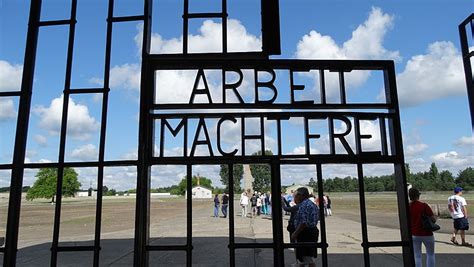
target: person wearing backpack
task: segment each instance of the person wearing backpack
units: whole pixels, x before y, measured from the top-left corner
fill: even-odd
[[[415,262],[416,267],[422,267],[422,250],[421,245],[424,244],[426,251],[426,259],[427,267],[435,267],[435,240],[432,231],[426,230],[423,226],[423,216],[425,216],[434,223],[436,219],[429,205],[425,203],[419,201],[420,197],[420,192],[416,188],[412,188],[409,190],[410,208],[410,212],[411,228],[413,243]]]
[[[255,193],[254,193],[251,198],[250,200],[251,204],[252,212],[252,217],[255,217],[257,212],[257,197]]]

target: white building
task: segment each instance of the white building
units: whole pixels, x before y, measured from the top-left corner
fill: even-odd
[[[199,185],[192,188],[192,199],[212,199],[212,191],[209,189]],[[187,195],[185,192],[185,197],[187,197]]]

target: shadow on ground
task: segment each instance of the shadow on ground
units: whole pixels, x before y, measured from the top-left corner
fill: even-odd
[[[193,237],[193,266],[229,266],[228,237]],[[101,241],[100,266],[133,266],[133,239],[107,239]],[[20,249],[18,253],[17,266],[50,266],[50,251],[51,243],[45,243]],[[236,249],[236,266],[273,266],[273,249]],[[182,251],[154,251],[149,253],[150,266],[186,266],[186,253]],[[60,252],[58,258],[58,266],[92,266],[93,252]],[[470,254],[436,254],[437,266],[443,266],[470,267],[474,266],[474,251]],[[328,261],[330,266],[364,266],[363,253],[332,254],[329,247]],[[401,253],[380,253],[370,255],[371,266],[403,266]],[[161,238],[151,240],[151,245],[185,245],[186,238]],[[295,262],[293,250],[287,249],[285,253],[285,266],[289,266]],[[92,240],[83,242],[74,242],[62,243],[62,246],[73,246],[92,245]],[[255,243],[256,239],[236,238],[236,243]],[[271,242],[271,239],[258,239],[259,243]],[[321,266],[321,254],[319,250],[318,266]]]

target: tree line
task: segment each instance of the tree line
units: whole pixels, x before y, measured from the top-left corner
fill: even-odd
[[[413,173],[411,173],[408,163],[406,166],[407,181],[414,187],[422,191],[450,191],[456,186],[461,186],[465,191],[474,190],[474,169],[470,167],[460,171],[456,177],[449,170],[439,171],[435,163],[432,163],[428,171]],[[323,180],[323,187],[325,192],[356,192],[359,190],[358,179],[350,176],[342,178],[336,177]],[[394,176],[393,174],[389,175],[377,176],[368,176],[364,177],[364,181],[365,191],[371,192],[392,191],[396,191],[396,186]],[[312,177],[307,185],[317,190],[317,183]]]

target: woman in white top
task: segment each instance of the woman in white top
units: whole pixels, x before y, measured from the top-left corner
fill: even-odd
[[[241,217],[246,217],[247,215],[247,208],[249,203],[249,199],[245,191],[241,195],[240,201],[241,209],[242,209],[241,213]]]

